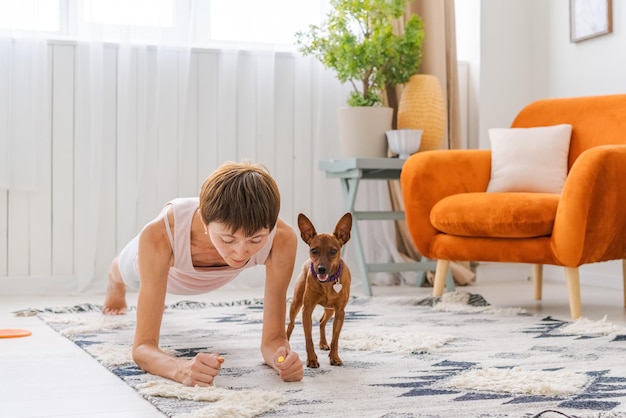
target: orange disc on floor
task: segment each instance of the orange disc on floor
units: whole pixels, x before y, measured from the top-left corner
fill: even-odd
[[[28,330],[22,329],[0,329],[0,338],[11,338],[24,337],[32,335],[32,332]]]

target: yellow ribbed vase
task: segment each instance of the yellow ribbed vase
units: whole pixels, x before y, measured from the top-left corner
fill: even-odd
[[[440,149],[445,135],[446,117],[445,104],[443,94],[438,78],[432,75],[418,74],[411,77],[405,85],[398,105],[397,124],[398,129],[422,129],[423,133],[419,151]]]

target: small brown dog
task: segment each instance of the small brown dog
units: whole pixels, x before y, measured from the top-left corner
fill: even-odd
[[[309,245],[310,258],[304,265],[295,285],[294,294],[290,307],[290,321],[286,332],[289,340],[293,330],[295,319],[301,308],[307,355],[307,368],[319,368],[319,363],[315,351],[312,336],[312,314],[316,306],[320,305],[325,309],[320,322],[320,350],[330,350],[329,355],[331,365],[341,366],[343,363],[338,354],[338,342],[345,315],[345,307],[349,301],[351,280],[350,270],[341,257],[341,249],[350,238],[352,223],[352,217],[351,213],[347,213],[338,221],[333,234],[324,233],[318,234],[310,220],[303,214],[298,215],[298,225],[303,241]],[[330,347],[327,342],[325,332],[326,323],[334,315],[332,337]]]

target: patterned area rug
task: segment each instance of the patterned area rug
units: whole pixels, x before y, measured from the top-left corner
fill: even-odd
[[[626,417],[626,330],[605,321],[579,320],[574,322],[532,316],[516,309],[496,309],[479,296],[466,293],[449,293],[442,299],[414,299],[393,297],[353,298],[348,305],[339,351],[345,366],[330,366],[326,352],[316,349],[320,362],[320,369],[306,369],[302,383],[284,383],[262,360],[259,350],[262,320],[263,300],[249,300],[223,304],[183,302],[168,307],[163,318],[161,345],[175,356],[190,357],[201,351],[220,352],[226,360],[214,388],[190,388],[145,373],[132,362],[130,351],[134,327],[134,310],[121,318],[100,315],[99,306],[88,305],[17,314],[36,314],[54,329],[75,343],[140,393],[165,415],[172,417],[383,417],[388,418],[435,417]],[[292,347],[306,360],[302,327],[299,322],[291,338]],[[314,314],[317,320],[321,315],[321,309]]]

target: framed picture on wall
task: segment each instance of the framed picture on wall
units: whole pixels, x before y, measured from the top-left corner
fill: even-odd
[[[570,42],[579,42],[599,36],[607,34],[612,32],[612,0],[570,0]]]

